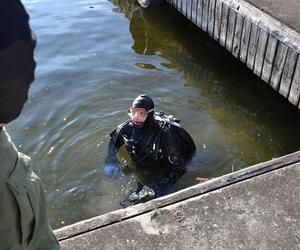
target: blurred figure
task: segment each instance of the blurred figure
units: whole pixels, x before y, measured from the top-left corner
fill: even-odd
[[[5,129],[4,125],[18,117],[27,99],[30,85],[34,79],[34,75],[35,63],[33,53],[36,41],[32,32],[29,26],[29,17],[22,4],[19,0],[0,0],[0,113],[0,198],[0,248],[4,250],[13,249],[60,249],[59,244],[48,223],[47,210],[47,206],[44,193],[44,189],[40,179],[32,170],[29,157],[19,152],[12,142],[10,137]]]
[[[139,187],[129,195],[128,200],[133,204],[146,201],[155,197],[159,197],[166,194],[171,186],[186,172],[186,165],[193,155],[195,151],[195,145],[193,140],[187,132],[180,126],[179,121],[172,116],[167,116],[162,113],[158,113],[154,111],[154,103],[151,97],[147,95],[139,95],[133,102],[128,111],[130,119],[119,125],[111,134],[111,138],[108,149],[108,155],[105,162],[104,173],[108,176],[112,176],[118,171],[118,163],[116,155],[124,143],[139,177]],[[128,166],[122,166],[125,173],[129,172]]]

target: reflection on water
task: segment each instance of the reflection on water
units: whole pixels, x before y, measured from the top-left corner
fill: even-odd
[[[42,178],[46,186],[51,225],[55,228],[120,208],[119,202],[124,196],[126,191],[134,182],[133,176],[118,176],[111,180],[104,177],[102,170],[109,134],[115,126],[127,119],[126,111],[134,97],[142,93],[147,93],[154,97],[158,109],[181,119],[183,125],[193,137],[198,148],[197,153],[187,172],[174,188],[174,190],[195,184],[197,176],[214,177],[240,169],[253,164],[299,150],[300,142],[297,133],[300,123],[300,116],[297,110],[258,79],[240,63],[229,55],[212,40],[188,22],[166,3],[154,8],[142,9],[133,1],[115,0],[111,1],[49,0],[24,0],[32,18],[31,23],[38,36],[36,81],[32,86],[29,100],[22,114],[16,121],[9,125],[8,129],[17,145],[24,152],[32,156],[36,171]]]

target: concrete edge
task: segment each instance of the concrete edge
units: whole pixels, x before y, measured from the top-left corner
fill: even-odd
[[[198,184],[163,197],[144,203],[98,216],[72,224],[56,230],[54,232],[60,241],[97,229],[123,221],[128,219],[148,212],[152,210],[164,207],[211,191],[254,177],[295,163],[300,162],[300,151],[294,153],[249,167],[208,181],[203,183]]]

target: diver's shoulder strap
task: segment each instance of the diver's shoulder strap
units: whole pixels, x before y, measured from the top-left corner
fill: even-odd
[[[126,127],[125,126],[129,124],[131,120],[129,119],[124,122],[120,124],[110,133],[110,137],[116,136],[115,137],[115,138],[119,138],[118,137],[122,129]]]

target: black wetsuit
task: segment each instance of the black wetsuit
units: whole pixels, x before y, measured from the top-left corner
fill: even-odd
[[[158,197],[166,194],[168,188],[178,180],[186,171],[186,164],[195,150],[195,145],[190,137],[191,145],[188,145],[190,152],[186,153],[186,146],[176,131],[182,128],[175,128],[169,124],[159,122],[151,116],[146,125],[141,128],[136,127],[130,120],[118,126],[111,134],[111,139],[109,144],[108,155],[105,162],[115,164],[116,159],[115,156],[121,146],[125,144],[126,147],[136,168],[136,173],[139,177],[139,181],[144,185],[151,187],[155,192],[155,196]]]

